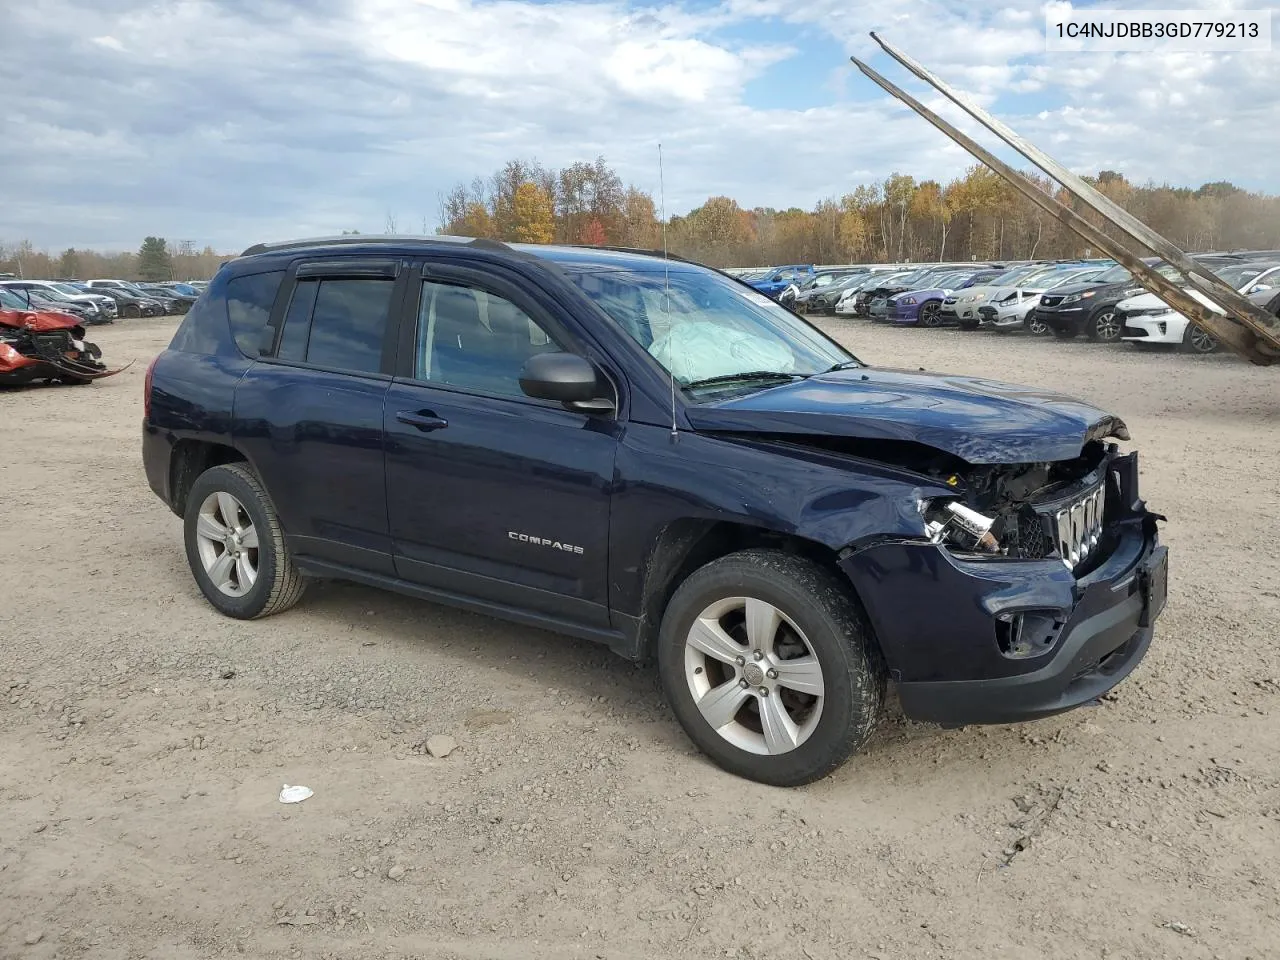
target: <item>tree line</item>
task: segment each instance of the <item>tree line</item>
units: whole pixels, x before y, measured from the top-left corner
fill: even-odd
[[[824,199],[810,209],[743,208],[734,198],[714,195],[686,214],[669,218],[665,239],[670,252],[717,266],[759,266],[789,263],[816,263],[1054,259],[1102,255],[984,166],[974,165],[946,184],[895,172],[880,182],[857,185],[843,196]],[[653,195],[625,182],[601,157],[555,170],[529,160],[510,160],[489,176],[458,184],[439,198],[439,233],[530,243],[567,243],[661,249],[663,228]],[[1224,180],[1192,187],[1131,183],[1121,172],[1105,170],[1087,179],[1113,200],[1187,251],[1280,248],[1280,197],[1244,190]],[[230,255],[148,236],[136,253],[110,253],[70,248],[58,254],[35,250],[29,242],[0,247],[0,271],[32,278],[209,279]],[[1065,203],[1071,198],[1034,174],[1026,177]],[[388,213],[383,232],[397,233],[395,218]],[[1085,216],[1102,226],[1095,214],[1077,208]]]
[[[728,196],[713,196],[685,215],[670,217],[666,240],[670,252],[719,266],[751,266],[790,263],[949,261],[1056,258],[1102,255],[984,166],[976,164],[946,184],[895,172],[880,182],[855,186],[849,193],[820,201],[813,209],[745,208]],[[652,195],[623,182],[601,157],[554,171],[533,161],[511,160],[492,175],[457,185],[440,199],[440,233],[536,243],[550,242],[659,248],[663,235]],[[1187,251],[1280,248],[1280,198],[1243,190],[1224,180],[1193,188],[1131,183],[1122,173],[1106,170],[1087,180],[1113,200]],[[1069,196],[1038,175],[1023,174],[1044,191],[1071,205]],[[1075,207],[1100,226],[1098,217]]]
[[[27,240],[11,245],[0,244],[0,273],[9,273],[29,279],[86,279],[107,278],[137,281],[153,281],[209,279],[231,255],[217,253],[210,245],[198,250],[191,242],[171,243],[160,237],[147,236],[137,252],[103,252],[82,248],[68,248],[59,253],[38,250]]]

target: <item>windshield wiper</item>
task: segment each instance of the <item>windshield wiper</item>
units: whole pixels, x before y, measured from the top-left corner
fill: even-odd
[[[863,366],[858,360],[850,360],[837,363],[824,372],[827,373],[833,372],[841,370],[857,368]]]
[[[716,376],[694,381],[684,385],[687,389],[726,383],[747,382],[770,380],[791,381],[805,378],[801,374],[762,370],[760,371],[750,371]]]

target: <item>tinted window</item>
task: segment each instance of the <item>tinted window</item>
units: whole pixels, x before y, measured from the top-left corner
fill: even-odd
[[[299,281],[294,290],[286,316],[283,333],[276,355],[284,360],[306,361],[307,346],[311,325],[311,318],[320,281]]]
[[[345,279],[299,280],[291,300],[277,357],[336,369],[374,373],[379,373],[394,281],[390,279],[349,278]]]
[[[249,357],[258,357],[263,343],[263,335],[269,323],[271,310],[284,274],[283,270],[267,273],[239,276],[230,280],[227,285],[227,312],[233,336],[239,349]]]
[[[562,349],[538,324],[511,302],[488,292],[464,286],[426,281],[423,285],[415,360],[415,378],[485,393],[509,396],[524,396],[519,384],[519,375],[527,360],[537,353],[558,352]]]

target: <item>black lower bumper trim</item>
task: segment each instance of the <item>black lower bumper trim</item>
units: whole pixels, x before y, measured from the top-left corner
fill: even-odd
[[[953,726],[1015,722],[1043,718],[1071,710],[1101,696],[1123,681],[1139,664],[1152,641],[1154,620],[1163,608],[1167,548],[1157,547],[1145,562],[1141,576],[1144,588],[1076,623],[1061,647],[1041,669],[1018,676],[958,681],[903,682],[898,687],[904,713],[911,718]]]

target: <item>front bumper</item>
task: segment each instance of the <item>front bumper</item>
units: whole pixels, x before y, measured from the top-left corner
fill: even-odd
[[[897,303],[892,303],[889,308],[888,316],[893,322],[906,324],[917,323],[919,319],[920,304],[904,305]]]
[[[1123,316],[1122,340],[1135,340],[1146,343],[1181,344],[1186,328],[1186,319],[1176,313],[1172,312],[1158,315]]]
[[[1049,309],[1037,307],[1035,313],[1036,319],[1044,323],[1051,329],[1066,332],[1070,331],[1078,334],[1083,328],[1085,307],[1057,307]]]
[[[1128,677],[1146,653],[1167,592],[1167,549],[1158,543],[1157,520],[1136,497],[1136,456],[1115,460],[1122,486],[1135,497],[1111,526],[1113,541],[1097,567],[1078,579],[1060,560],[966,560],[928,542],[882,542],[848,555],[841,564],[864,603],[908,717],[950,726],[1031,720],[1067,711],[1096,699]],[[1019,614],[1049,625],[1039,654],[1017,658],[1001,647],[1008,618]]]

